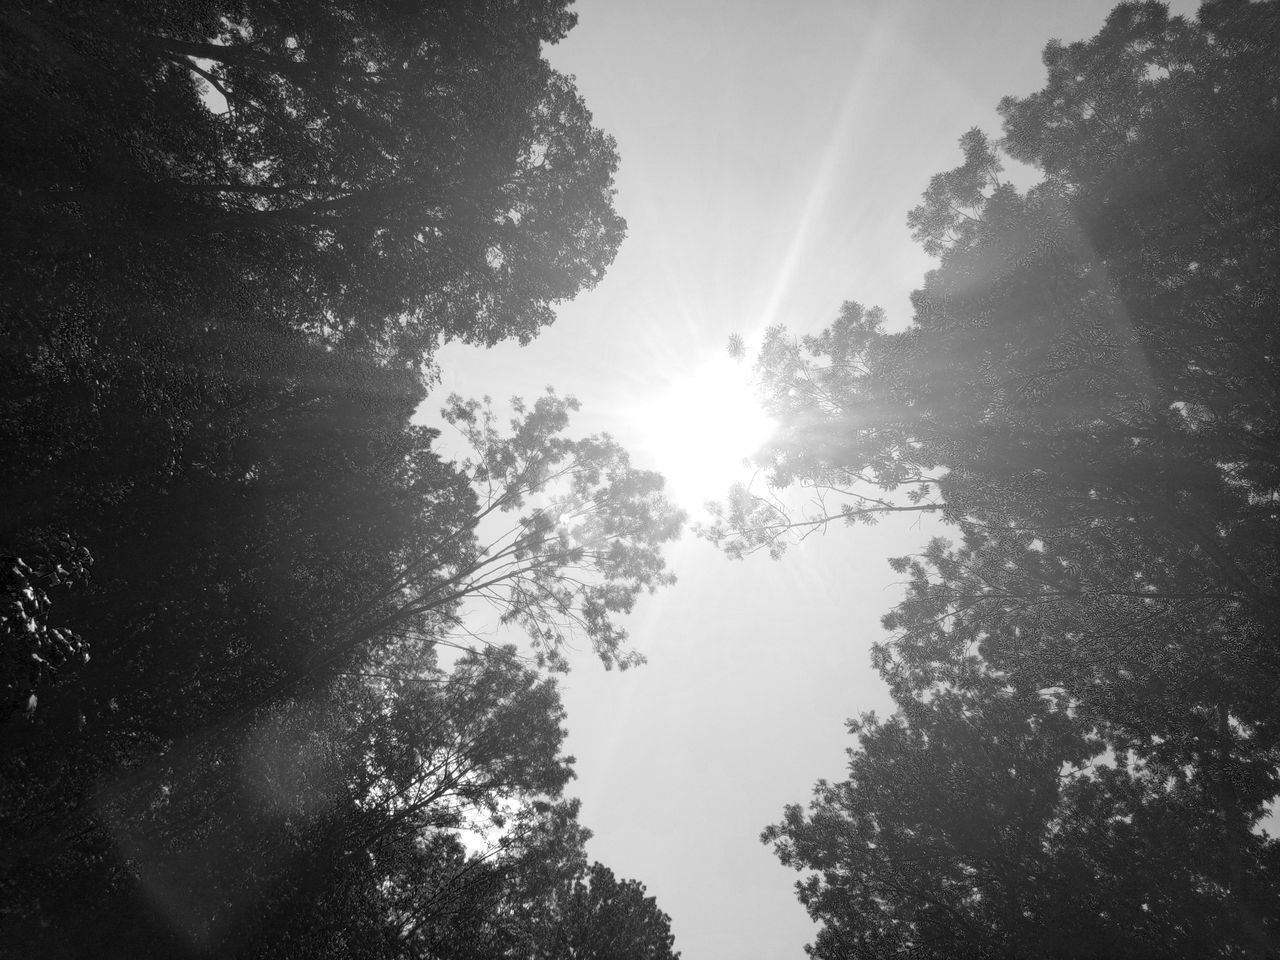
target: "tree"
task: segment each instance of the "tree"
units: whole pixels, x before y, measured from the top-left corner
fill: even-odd
[[[343,677],[317,697],[279,704],[237,737],[238,747],[229,765],[219,747],[186,756],[179,767],[162,760],[153,781],[110,812],[115,842],[129,852],[134,883],[150,901],[139,921],[154,936],[174,938],[200,948],[278,955],[277,937],[308,953],[336,951],[324,934],[349,942],[364,931],[366,956],[399,955],[414,938],[407,929],[441,924],[451,898],[474,898],[481,917],[489,900],[468,887],[485,868],[464,851],[455,834],[471,816],[501,822],[505,816],[527,817],[561,794],[573,771],[561,753],[564,713],[553,683],[525,666],[509,647],[464,657],[450,672],[435,668],[430,657],[400,655],[389,677]]]
[[[243,438],[191,465],[182,479],[135,489],[112,515],[90,510],[76,519],[101,546],[92,589],[54,608],[90,638],[92,662],[45,679],[34,714],[4,728],[5,828],[18,838],[3,881],[17,912],[33,924],[76,876],[101,878],[103,888],[135,899],[151,888],[136,875],[141,861],[178,859],[205,841],[187,835],[191,824],[202,824],[200,838],[225,827],[227,856],[211,860],[212,878],[192,896],[204,904],[232,870],[237,829],[213,815],[219,809],[241,811],[243,824],[276,822],[262,797],[240,797],[241,759],[260,729],[283,709],[308,705],[338,684],[337,714],[350,723],[359,691],[339,682],[349,674],[395,677],[394,696],[367,721],[391,738],[395,710],[410,710],[416,683],[431,683],[432,651],[444,645],[469,646],[459,605],[470,596],[500,605],[502,617],[531,631],[537,659],[565,667],[564,644],[581,632],[607,664],[637,662],[615,620],[642,592],[669,582],[661,546],[680,532],[681,516],[661,495],[661,477],[629,466],[625,453],[606,437],[571,440],[561,436],[575,402],[549,395],[519,414],[505,437],[478,404],[453,403],[459,422],[482,447],[476,462],[458,466],[435,453],[436,430],[406,425],[412,394],[355,398],[341,381],[324,401],[274,413]],[[504,747],[512,757],[532,748],[536,723],[518,721]],[[407,730],[431,730],[439,700],[430,700],[406,718]],[[495,543],[484,544],[485,521],[525,511]],[[501,795],[502,779],[463,794],[479,806]],[[135,850],[124,837],[167,838],[174,848],[162,857],[149,840]],[[428,790],[425,815],[442,816],[441,799]],[[511,693],[485,692],[480,703],[511,703]],[[364,834],[345,838],[347,857],[362,849]],[[250,831],[241,841],[249,852],[267,842]],[[389,799],[390,786],[380,782],[363,789]],[[370,757],[356,753],[363,770],[377,769]],[[351,770],[326,778],[350,783]],[[281,870],[299,861],[281,854]],[[482,685],[478,675],[456,689]],[[199,924],[221,930],[212,915]],[[415,775],[434,777],[429,764]]]
[[[1280,568],[1276,473],[1275,287],[1257,265],[1274,258],[1277,221],[1277,4],[1207,3],[1193,24],[1152,3],[1120,5],[1093,40],[1046,48],[1047,87],[1029,98],[1004,100],[1005,139],[997,145],[975,130],[962,137],[963,165],[934,178],[909,223],[939,263],[913,295],[914,321],[905,331],[888,332],[882,313],[849,303],[829,330],[797,340],[778,328],[767,336],[758,367],[780,434],[760,458],[775,485],[806,484],[827,498],[817,515],[791,517],[770,497],[739,491],[707,532],[733,552],[783,548],[794,531],[905,510],[936,511],[959,528],[961,546],[940,543],[896,565],[911,577],[908,597],[885,621],[895,634],[879,656],[890,680],[919,697],[971,659],[1012,689],[1060,694],[1079,729],[1125,762],[1155,771],[1141,790],[1124,777],[1090,778],[1090,803],[1127,804],[1154,826],[1150,843],[1184,843],[1195,884],[1226,893],[1181,904],[1159,930],[1169,955],[1263,956],[1275,948],[1276,846],[1254,830],[1280,786],[1280,716],[1273,707],[1280,670],[1273,643]],[[1000,150],[1041,169],[1045,180],[1023,194],[1001,179]],[[870,895],[830,923],[857,926],[896,904]],[[1054,857],[1110,857],[1107,836],[1093,832]],[[857,816],[887,816],[897,801],[859,793]],[[1193,949],[1178,922],[1179,909],[1213,934]],[[1020,936],[1010,927],[993,949],[1023,956]],[[1159,876],[1161,868],[1135,855],[1128,876]],[[899,698],[907,729],[921,722]],[[1212,849],[1183,839],[1195,836],[1216,838]],[[962,859],[950,839],[943,858]]]
[[[945,681],[924,690],[899,682],[893,687],[899,710],[886,721],[869,714],[849,725],[859,744],[849,751],[848,778],[838,783],[819,782],[808,810],[795,805],[762,835],[784,863],[808,874],[797,885],[799,897],[821,929],[808,951],[813,958],[1066,958],[1260,956],[1277,894],[1274,844],[1257,835],[1248,838],[1245,870],[1236,878],[1214,815],[1187,796],[1204,788],[1174,768],[1103,750],[1104,742],[1059,691],[1040,691],[1018,678],[999,675],[974,658],[954,664]]]
[[[491,344],[512,335],[526,340],[551,319],[550,305],[596,283],[617,249],[624,227],[612,208],[613,141],[597,130],[570,80],[547,67],[539,45],[562,38],[575,21],[564,0],[522,4],[517,12],[500,3],[391,2],[304,9],[267,0],[228,3],[166,6],[120,2],[108,14],[71,4],[24,4],[5,19],[24,99],[6,109],[6,125],[25,145],[5,154],[15,241],[29,254],[53,244],[104,252],[121,243],[130,281],[148,281],[207,256],[195,278],[229,269],[244,286],[239,296],[275,294],[276,319],[336,344],[375,343],[413,362],[444,338]],[[136,257],[158,257],[160,263],[140,269]],[[225,100],[225,110],[209,109],[209,95]],[[28,255],[25,270],[48,269]]]
[[[0,120],[9,134],[0,150],[0,211],[6,224],[0,268],[5,336],[0,343],[0,440],[7,449],[0,480],[13,507],[0,526],[5,554],[43,556],[67,532],[54,518],[92,503],[109,513],[132,488],[172,476],[186,461],[281,407],[318,402],[336,378],[359,390],[372,360],[429,382],[433,349],[449,339],[491,344],[510,336],[527,340],[552,319],[552,305],[597,282],[616,250],[625,226],[612,208],[613,142],[596,128],[570,80],[549,69],[539,45],[559,40],[575,22],[565,2],[459,4],[431,2],[329,5],[321,12],[272,1],[157,5],[124,1],[90,9],[74,3],[19,3],[0,22],[7,60]]]
[[[0,17],[6,55],[0,157],[2,347],[0,353],[4,581],[0,817],[9,844],[0,873],[5,945],[43,955],[316,954],[394,956],[497,925],[542,850],[564,853],[556,880],[584,865],[573,806],[555,802],[570,774],[554,686],[527,663],[567,667],[566,645],[583,635],[606,665],[637,663],[618,621],[642,592],[670,582],[661,551],[682,524],[655,474],[634,469],[612,439],[561,437],[573,401],[550,397],[518,410],[509,438],[482,405],[451,401],[451,421],[484,449],[461,466],[438,453],[439,432],[408,423],[433,377],[432,353],[444,341],[527,340],[552,319],[552,306],[598,281],[624,234],[611,200],[616,153],[567,78],[550,69],[541,52],[574,25],[567,2],[382,2],[308,7],[268,0],[151,4],[122,0],[92,9],[69,3],[19,3]],[[532,636],[533,652],[472,648],[463,603],[483,599]],[[469,816],[520,824],[496,865],[468,854],[456,835]],[[436,656],[452,646],[462,658],[445,670]]]
[[[571,760],[560,755],[564,715],[554,684],[526,666],[510,647],[464,657],[450,672],[436,666],[430,649],[400,649],[382,674],[348,674],[305,699],[278,703],[233,736],[150,761],[148,782],[102,796],[106,845],[99,857],[84,857],[50,889],[49,878],[59,866],[54,849],[14,905],[40,897],[8,922],[10,943],[38,947],[45,956],[77,955],[90,947],[105,955],[236,953],[240,955],[398,956],[456,932],[458,924],[493,924],[504,898],[526,895],[512,876],[542,870],[552,851],[569,858],[564,870],[572,869],[583,834],[576,824],[576,804],[553,804],[572,775]],[[469,817],[510,825],[495,851],[468,854],[457,835]]]
[[[1271,525],[1273,444],[1258,442],[1274,425],[1273,330],[1263,314],[1274,292],[1249,264],[1268,256],[1274,219],[1274,109],[1265,77],[1274,38],[1274,4],[1208,5],[1198,28],[1149,4],[1120,6],[1096,40],[1046,51],[1050,82],[1043,93],[1002,103],[1008,148],[1021,160],[1041,164],[1049,177],[1023,197],[1000,179],[998,153],[977,130],[964,136],[965,165],[935,178],[911,220],[918,237],[942,259],[914,296],[915,324],[897,335],[883,331],[883,313],[849,304],[831,329],[796,342],[778,329],[767,338],[759,360],[767,398],[784,426],[781,437],[761,457],[781,486],[802,478],[822,488],[857,486],[874,497],[891,488],[941,496],[950,517],[1002,522],[1013,512],[1047,530],[1066,523],[1174,529],[1221,577],[1266,602],[1274,602],[1264,584],[1273,556],[1263,551],[1251,573],[1243,558],[1258,553]],[[1225,548],[1202,530],[1207,518],[1233,517]],[[1125,111],[1121,146],[1101,106]],[[1096,153],[1110,151],[1104,177]],[[1188,518],[1173,519],[1171,502]]]
[[[553,856],[541,869],[531,870],[532,864],[523,864],[510,874],[497,921],[489,923],[487,939],[483,933],[462,950],[441,952],[449,960],[497,955],[530,957],[539,960],[559,960],[563,958],[638,960],[678,960],[679,953],[672,950],[674,939],[670,932],[670,920],[637,880],[618,880],[611,869],[597,862],[587,866],[581,848],[568,848],[576,854],[568,860]]]
[[[613,618],[629,612],[639,595],[674,581],[665,568],[662,545],[679,536],[686,515],[664,499],[662,475],[633,468],[625,451],[608,434],[575,441],[558,435],[578,405],[574,398],[559,398],[550,390],[531,407],[515,397],[510,437],[501,437],[489,402],[465,401],[454,395],[442,415],[461,431],[477,456],[459,464],[462,472],[480,493],[480,505],[464,531],[472,536],[482,532],[485,520],[529,508],[515,523],[482,547],[442,587],[423,592],[403,609],[410,614],[470,595],[497,603],[503,623],[517,623],[533,637],[540,661],[564,668],[561,647],[575,631],[585,635],[606,667],[635,665],[644,658],[623,649],[627,636]]]
[[[73,586],[87,577],[93,557],[67,537],[54,555],[36,558],[34,567],[19,555],[0,558],[4,588],[3,598],[4,612],[0,616],[0,628],[5,660],[0,670],[0,681],[3,685],[3,703],[0,708],[4,717],[17,709],[32,713],[38,705],[37,689],[60,667],[77,659],[87,662],[88,653],[83,639],[69,628],[51,626],[50,589]]]
[[[539,933],[533,956],[549,960],[566,956],[588,960],[678,960],[679,953],[671,951],[675,938],[671,935],[669,917],[658,908],[654,898],[645,896],[645,885],[633,880],[617,880],[610,869],[599,863],[593,863],[588,871],[558,891],[552,915]]]

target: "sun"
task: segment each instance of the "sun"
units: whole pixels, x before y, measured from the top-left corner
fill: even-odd
[[[675,377],[657,396],[639,406],[636,416],[645,447],[659,469],[667,478],[669,496],[684,507],[695,510],[709,500],[722,498],[730,485],[749,472],[743,462],[761,448],[775,428],[775,423],[763,410],[752,381],[750,365],[725,356],[706,361],[693,370]]]

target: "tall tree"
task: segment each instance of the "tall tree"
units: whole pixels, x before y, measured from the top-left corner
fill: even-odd
[[[1257,835],[1256,824],[1280,787],[1280,714],[1275,707],[1280,675],[1273,626],[1280,601],[1277,460],[1276,286],[1259,266],[1276,256],[1280,7],[1274,3],[1206,3],[1195,22],[1169,16],[1161,3],[1121,4],[1091,41],[1047,47],[1045,90],[1001,103],[1006,138],[997,145],[975,130],[962,137],[963,165],[934,178],[909,222],[939,263],[913,295],[914,322],[890,333],[880,312],[849,303],[827,331],[798,340],[772,330],[759,360],[767,397],[783,429],[761,458],[777,486],[801,481],[828,495],[828,510],[790,517],[772,500],[739,490],[707,532],[734,552],[782,547],[795,529],[907,510],[934,510],[959,527],[961,546],[938,543],[898,567],[912,576],[908,598],[886,621],[895,634],[881,665],[917,698],[971,657],[1013,689],[1061,693],[1074,723],[1116,756],[1155,772],[1139,790],[1120,776],[1088,780],[1107,802],[1137,804],[1136,820],[1165,824],[1148,839],[1214,836],[1212,848],[1184,841],[1196,883],[1223,893],[1183,907],[1214,935],[1194,946],[1174,911],[1155,934],[1169,955],[1265,955],[1277,947],[1276,844]],[[1000,150],[1042,169],[1044,181],[1023,194],[1001,178]],[[831,922],[858,924],[875,914],[870,899]],[[996,955],[1027,955],[1018,935],[1007,931]],[[1127,868],[1132,879],[1160,873],[1137,856]],[[857,807],[887,816],[878,797],[860,793]]]
[[[7,126],[25,146],[4,155],[15,238],[30,255],[52,244],[106,248],[119,243],[132,280],[145,278],[135,258],[173,250],[150,275],[159,279],[178,261],[217,255],[194,275],[231,266],[247,288],[275,294],[277,318],[333,342],[374,342],[414,359],[444,337],[489,344],[514,335],[526,340],[551,319],[550,306],[598,280],[622,236],[623,224],[612,209],[613,142],[597,130],[571,83],[542,60],[540,44],[561,39],[575,21],[565,2],[457,4],[424,0],[305,9],[291,4],[234,0],[226,3],[163,6],[122,1],[105,10],[72,4],[21,4],[4,20],[23,96],[6,109]]]
[[[552,306],[599,280],[625,229],[612,207],[613,142],[596,128],[570,80],[550,69],[540,51],[573,26],[567,3],[362,3],[311,10],[281,3],[150,4],[125,1],[91,8],[72,3],[12,5],[0,23],[7,60],[0,103],[0,212],[6,225],[0,259],[0,440],[8,451],[0,475],[10,503],[0,520],[4,551],[43,564],[65,533],[95,549],[58,516],[89,501],[108,511],[135,485],[172,473],[189,456],[281,406],[319,402],[337,378],[359,390],[370,360],[417,374],[439,344],[454,338],[487,345],[512,336],[526,341],[552,319]]]
[[[615,619],[642,592],[668,582],[661,545],[679,533],[681,517],[661,496],[661,477],[629,467],[624,453],[606,437],[572,441],[561,436],[574,402],[549,395],[516,416],[511,437],[478,415],[479,405],[454,402],[459,418],[477,423],[478,461],[460,466],[442,460],[434,450],[435,431],[406,425],[410,395],[366,405],[340,385],[324,405],[310,403],[257,424],[250,435],[159,488],[138,488],[118,512],[79,517],[101,545],[92,585],[53,610],[83,630],[93,655],[90,663],[43,678],[36,711],[3,725],[6,830],[19,837],[2,881],[21,915],[35,923],[73,875],[93,876],[86,860],[109,870],[103,889],[142,890],[137,864],[160,853],[139,854],[120,837],[170,836],[178,852],[191,849],[190,825],[235,831],[212,814],[222,806],[274,823],[262,797],[241,797],[242,757],[263,725],[292,704],[306,705],[339,683],[338,711],[347,725],[360,698],[338,680],[351,673],[395,677],[394,696],[371,715],[361,734],[415,703],[414,683],[431,683],[432,651],[442,645],[470,645],[459,604],[472,597],[499,604],[502,617],[530,631],[538,660],[566,667],[563,644],[576,634],[588,639],[606,664],[636,662]],[[437,724],[430,701],[406,717],[406,737]],[[475,783],[470,802],[481,805],[501,795],[501,781]],[[220,884],[236,861],[229,855],[210,866]],[[480,703],[507,703],[511,695],[492,689]],[[506,516],[493,544],[485,520]],[[532,737],[536,725],[521,721],[512,736]],[[390,798],[389,786],[369,784],[364,791]],[[439,798],[430,799],[430,815],[441,816]],[[347,855],[364,848],[348,836]],[[189,780],[195,794],[178,801]]]
[[[1205,783],[1175,767],[1105,750],[1103,740],[1060,691],[1042,691],[1018,678],[999,675],[974,658],[954,664],[944,680],[926,690],[895,681],[898,710],[886,721],[869,714],[849,725],[859,742],[850,752],[847,778],[838,783],[818,782],[810,807],[789,806],[782,821],[763,832],[784,863],[807,874],[797,885],[800,899],[821,929],[808,952],[815,958],[945,958],[1092,960],[1115,957],[1264,956],[1275,935],[1273,906],[1278,896],[1275,843],[1251,834],[1232,860]]]
[[[565,643],[580,633],[607,665],[636,663],[617,621],[641,592],[669,582],[661,547],[681,526],[655,475],[634,469],[612,439],[561,437],[573,401],[549,397],[519,411],[508,437],[481,405],[451,401],[451,421],[483,449],[463,465],[440,456],[437,431],[409,425],[443,341],[527,340],[552,319],[552,306],[598,281],[624,234],[611,200],[616,153],[572,86],[541,55],[575,23],[566,1],[456,3],[422,0],[306,6],[269,0],[151,4],[123,0],[98,6],[20,2],[0,15],[6,57],[0,154],[0,304],[6,329],[0,353],[4,581],[0,817],[9,845],[0,872],[5,946],[50,956],[220,953],[397,956],[497,922],[536,872],[537,850],[565,854],[555,882],[586,867],[572,806],[553,805],[569,775],[554,688],[524,661],[566,667]],[[471,646],[462,617],[468,599],[487,601],[530,634],[535,652],[466,649],[451,671],[437,664],[439,649]],[[495,867],[468,854],[455,834],[471,815],[520,821],[525,839]]]
[[[671,951],[675,939],[670,932],[670,918],[657,907],[654,897],[646,897],[645,885],[633,880],[617,880],[610,868],[594,862],[589,869],[556,891],[549,914],[535,934],[531,956],[547,960],[564,957],[598,960],[677,960],[680,953]]]

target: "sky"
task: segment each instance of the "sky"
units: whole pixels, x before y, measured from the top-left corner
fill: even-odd
[[[615,203],[630,225],[618,258],[597,288],[560,307],[556,322],[527,347],[447,348],[439,355],[443,383],[427,402],[438,406],[447,394],[535,397],[549,385],[582,401],[574,433],[610,432],[629,448],[637,464],[676,473],[692,455],[662,442],[674,407],[701,407],[691,384],[718,384],[730,333],[752,338],[771,323],[813,333],[831,322],[844,299],[885,307],[892,327],[910,322],[909,295],[932,263],[911,240],[905,220],[932,175],[960,163],[957,139],[974,125],[999,135],[998,99],[1033,92],[1044,82],[1040,51],[1051,36],[1069,41],[1096,34],[1113,3],[1103,2],[896,0],[578,0],[579,26],[547,55],[558,69],[574,75],[598,125],[616,137],[621,160]],[[689,537],[670,553],[679,583],[641,601],[627,626],[648,665],[608,674],[583,650],[562,682],[582,822],[595,833],[587,852],[624,877],[640,879],[669,915],[683,960],[780,960],[799,957],[816,930],[795,898],[793,874],[757,838],[789,803],[806,803],[816,779],[844,776],[847,717],[891,707],[887,691],[870,666],[870,645],[884,637],[879,621],[903,591],[885,559],[912,552],[946,529],[917,518],[833,530],[800,544],[778,562],[761,555],[734,563]],[[712,437],[734,416],[721,405],[688,413]]]

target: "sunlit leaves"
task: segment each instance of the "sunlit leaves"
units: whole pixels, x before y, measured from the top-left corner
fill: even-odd
[[[608,435],[571,440],[561,434],[577,401],[548,392],[530,407],[516,398],[509,434],[502,434],[490,404],[451,398],[445,420],[460,430],[475,454],[460,463],[480,496],[480,508],[470,528],[479,548],[470,564],[455,576],[449,589],[458,597],[471,596],[491,601],[503,622],[519,624],[531,635],[540,658],[557,667],[565,667],[564,647],[576,634],[587,637],[604,664],[626,667],[643,659],[625,648],[626,634],[617,619],[630,611],[638,595],[673,581],[662,554],[662,545],[678,537],[685,516],[665,499],[661,475],[632,467],[625,451]]]
[[[0,557],[0,637],[4,656],[0,664],[0,724],[15,710],[31,714],[37,709],[41,686],[70,661],[88,662],[90,656],[87,643],[70,626],[56,626],[49,591],[59,587],[73,587],[87,579],[93,559],[88,550],[64,536],[49,547],[49,555],[36,558],[34,566],[21,556]]]

